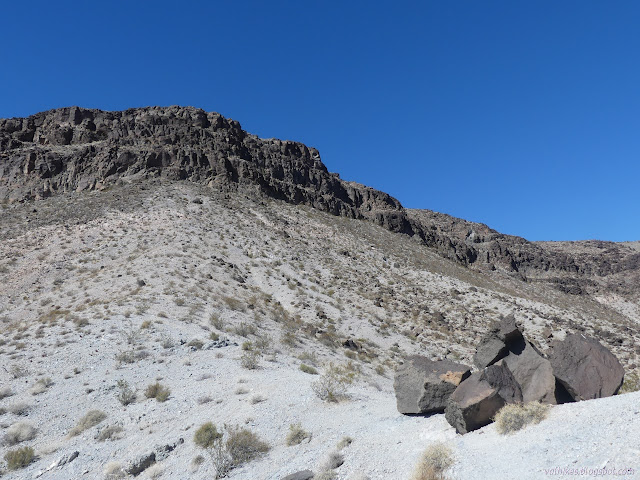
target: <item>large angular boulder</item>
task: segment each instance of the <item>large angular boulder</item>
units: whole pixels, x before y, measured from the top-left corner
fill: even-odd
[[[439,412],[444,412],[449,397],[462,381],[470,375],[470,367],[465,365],[446,360],[432,361],[422,356],[415,355],[406,358],[404,363],[396,372],[394,383],[398,412],[405,414],[425,414]]]
[[[550,361],[543,357],[537,349],[529,342],[523,339],[522,341],[510,344],[509,354],[497,363],[501,362],[508,366],[518,384],[520,385],[524,402],[538,401],[544,403],[553,404],[557,403],[555,394],[556,386],[556,381]]]
[[[552,343],[549,358],[554,374],[558,381],[572,398],[577,401],[611,396],[615,394],[623,383],[624,369],[616,357],[605,347],[596,340],[581,334],[567,334],[564,341],[557,340]]]
[[[481,339],[478,345],[473,359],[476,366],[481,369],[493,364],[508,355],[510,345],[519,342],[523,341],[522,333],[513,316],[509,315],[501,320],[498,324],[491,328],[489,332]]]
[[[522,402],[523,397],[520,387],[508,367],[504,364],[487,366],[483,371],[473,374],[459,385],[450,397],[445,412],[445,417],[451,426],[456,428],[457,432],[463,434],[480,428],[492,422],[494,416],[505,404]]]

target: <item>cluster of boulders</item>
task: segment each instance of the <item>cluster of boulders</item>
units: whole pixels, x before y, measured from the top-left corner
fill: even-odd
[[[525,338],[513,315],[504,318],[483,337],[477,347],[473,360],[478,370],[472,373],[472,367],[446,360],[434,361],[419,355],[409,356],[396,372],[394,385],[399,413],[418,414],[445,413],[446,420],[460,433],[466,433],[491,423],[496,413],[506,404],[537,401],[542,403],[553,404],[592,399],[614,395],[622,385],[624,374],[623,367],[613,354],[596,340],[581,334],[567,334],[563,341],[554,340],[546,356]]]

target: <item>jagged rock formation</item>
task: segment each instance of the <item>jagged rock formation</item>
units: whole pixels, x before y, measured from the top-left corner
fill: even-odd
[[[506,271],[526,281],[546,281],[567,293],[582,294],[603,288],[627,295],[635,291],[640,279],[640,250],[609,242],[595,254],[574,254],[575,248],[562,244],[547,245],[499,233],[485,226],[429,211],[405,210],[399,201],[387,194],[355,183],[341,180],[337,174],[328,172],[317,150],[296,142],[259,138],[244,131],[238,122],[196,108],[172,106],[130,109],[122,112],[109,112],[71,107],[42,112],[29,117],[0,120],[0,201],[9,202],[41,198],[62,192],[102,189],[115,182],[153,177],[171,180],[185,180],[228,189],[245,188],[256,189],[267,195],[296,204],[304,204],[337,215],[358,219],[368,219],[392,231],[414,236],[446,258],[474,268]]]

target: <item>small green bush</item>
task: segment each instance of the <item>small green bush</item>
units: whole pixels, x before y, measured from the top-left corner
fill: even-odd
[[[535,424],[547,417],[549,406],[538,402],[530,402],[526,404],[508,404],[499,410],[494,419],[496,424],[497,431],[502,434],[511,433],[519,430],[530,424]]]
[[[319,398],[325,401],[332,402],[337,402],[346,396],[346,390],[349,385],[353,383],[357,373],[354,369],[349,366],[337,366],[331,363],[326,369],[324,374],[316,381],[312,383],[312,389]]]
[[[218,439],[222,438],[222,434],[218,432],[216,426],[211,422],[206,422],[197,429],[194,435],[194,443],[198,446],[205,449],[214,448],[215,443]]]
[[[164,386],[158,382],[148,385],[145,391],[145,396],[150,399],[155,398],[159,402],[165,402],[169,398],[170,394],[170,389]]]
[[[625,375],[623,383],[619,390],[618,394],[630,393],[640,390],[640,372],[636,370]]]
[[[33,448],[25,446],[11,451],[7,452],[4,457],[7,463],[7,468],[10,470],[15,470],[26,467],[33,461],[34,457],[34,452]]]
[[[136,396],[135,392],[125,380],[117,380],[117,387],[119,391],[117,395],[118,401],[124,406],[126,406],[134,402],[135,402]]]
[[[260,439],[255,433],[247,429],[236,426],[232,428],[228,427],[228,437],[226,441],[226,448],[230,456],[234,466],[239,466],[250,461],[267,452],[270,448],[268,444]]]

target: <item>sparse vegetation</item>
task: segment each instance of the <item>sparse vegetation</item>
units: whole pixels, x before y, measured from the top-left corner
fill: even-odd
[[[258,369],[260,364],[259,362],[260,356],[259,352],[252,350],[248,350],[243,352],[241,356],[240,361],[242,367],[251,370]]]
[[[12,390],[9,386],[5,386],[5,387],[0,388],[0,399],[4,399],[5,398],[13,395],[14,394]]]
[[[118,392],[116,396],[119,402],[124,406],[134,403],[136,398],[136,393],[130,386],[127,381],[123,380],[118,380],[117,383]]]
[[[411,480],[447,480],[446,472],[454,463],[453,450],[443,443],[438,442],[430,445],[424,452],[419,462],[416,466],[412,475]]]
[[[347,397],[347,387],[352,384],[355,378],[356,374],[352,369],[346,366],[340,366],[330,363],[318,380],[312,383],[312,388],[315,394],[322,400],[330,402],[337,402]]]
[[[88,429],[99,424],[107,418],[107,415],[103,412],[99,410],[91,410],[78,421],[75,427],[70,430],[69,435],[71,437],[76,436]]]
[[[220,433],[212,422],[207,422],[199,427],[196,431],[194,435],[194,443],[198,446],[205,449],[210,449],[214,447],[216,441],[222,438],[223,435]]]
[[[122,438],[122,433],[124,430],[122,426],[118,425],[111,425],[102,429],[95,438],[99,441],[112,440],[110,441],[116,440]]]
[[[640,372],[638,370],[625,374],[624,381],[618,393],[621,394],[633,392],[640,390]]]
[[[4,457],[7,463],[7,468],[10,470],[15,470],[26,467],[33,461],[35,457],[33,448],[26,446],[7,452]]]
[[[148,385],[145,391],[145,396],[149,399],[153,398],[160,402],[165,402],[169,398],[170,394],[170,389],[164,386],[158,382]]]
[[[255,433],[246,428],[237,427],[227,427],[227,432],[228,436],[226,442],[226,447],[232,460],[234,466],[239,466],[250,461],[267,452],[270,448],[268,444],[260,439]]]
[[[297,445],[301,443],[305,440],[311,438],[311,434],[303,429],[300,423],[290,424],[289,428],[289,432],[286,438],[286,444],[289,446]]]
[[[3,439],[3,444],[10,446],[16,445],[16,444],[34,439],[37,431],[35,427],[29,423],[21,421],[13,424],[7,429]]]
[[[495,422],[497,431],[502,434],[512,433],[521,429],[530,424],[536,424],[543,420],[548,415],[549,405],[536,402],[530,402],[526,404],[507,404],[499,410],[495,417]]]
[[[299,368],[302,372],[313,375],[317,375],[318,373],[317,369],[313,367],[309,366],[305,364],[301,364]]]

